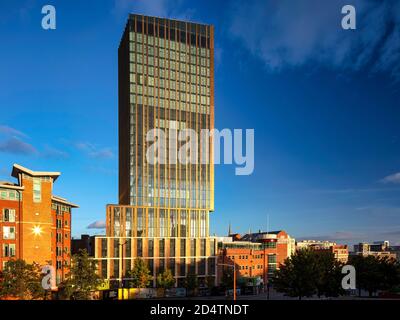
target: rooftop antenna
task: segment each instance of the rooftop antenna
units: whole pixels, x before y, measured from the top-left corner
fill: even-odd
[[[228,236],[230,236],[232,234],[231,227],[231,223],[229,222]]]
[[[267,214],[267,231],[266,229],[267,232],[267,236],[269,233],[269,214]]]

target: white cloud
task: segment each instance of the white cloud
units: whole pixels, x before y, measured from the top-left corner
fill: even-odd
[[[0,125],[0,134],[4,135],[7,138],[3,141],[0,141],[0,152],[15,154],[32,155],[37,155],[42,157],[47,158],[63,159],[68,157],[68,153],[53,147],[46,144],[43,151],[38,150],[35,146],[22,140],[30,139],[30,137],[21,131],[6,125]]]
[[[99,149],[96,145],[89,143],[84,142],[80,142],[75,144],[75,147],[80,150],[83,151],[89,156],[93,158],[102,159],[109,159],[114,157],[114,155],[113,151],[109,148],[101,148]]]
[[[10,127],[6,125],[0,125],[0,133],[2,133],[8,136],[12,136],[21,137],[27,138],[27,135],[20,131],[14,128]]]
[[[390,183],[399,184],[400,182],[400,172],[396,173],[395,173],[387,176],[381,180],[381,182],[386,183]]]
[[[245,47],[255,55],[261,58],[270,71],[275,71],[288,67],[294,67],[306,65],[320,65],[354,71],[364,68],[368,68],[370,72],[386,72],[400,80],[400,1],[360,0],[352,0],[357,12],[357,30],[342,30],[341,25],[341,7],[349,2],[342,0],[321,1],[317,0],[306,0],[302,1],[284,0],[276,1],[254,0],[249,1],[237,0],[232,8],[231,13],[232,18],[230,30],[233,36],[242,41]]]
[[[2,142],[0,142],[0,152],[15,154],[30,155],[34,155],[38,154],[38,152],[36,148],[30,144],[27,143],[23,141],[16,137],[12,137]]]
[[[97,221],[96,221],[92,223],[87,226],[87,229],[102,229],[106,228],[106,224],[105,221],[99,220]]]
[[[50,146],[48,145],[46,145],[43,152],[42,151],[42,156],[46,158],[57,159],[65,159],[69,157],[69,154],[66,152]]]

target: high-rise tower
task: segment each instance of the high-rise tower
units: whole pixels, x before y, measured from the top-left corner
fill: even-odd
[[[193,129],[200,135],[200,129],[212,129],[214,125],[213,26],[135,15],[130,15],[119,49],[119,203],[138,206],[203,209],[204,210],[213,210],[213,167],[210,156],[207,164],[194,164],[184,165],[180,163],[152,165],[146,160],[146,151],[152,142],[146,142],[146,135],[152,129],[157,128],[167,131],[171,129]],[[177,139],[168,135],[166,146],[170,145],[170,139]],[[168,161],[169,151],[167,147],[166,153]],[[198,152],[199,161],[202,155]]]
[[[215,276],[215,239],[209,237],[209,213],[214,210],[214,186],[213,143],[212,138],[208,138],[208,153],[199,148],[196,153],[196,161],[181,163],[178,159],[178,151],[185,142],[177,138],[180,130],[191,129],[200,137],[201,130],[214,128],[214,47],[213,26],[174,20],[130,14],[119,48],[118,56],[119,84],[119,205],[108,205],[107,210],[107,236],[112,238],[100,240],[108,249],[107,267],[103,262],[102,268],[104,277],[121,279],[133,265],[136,258],[141,257],[147,262],[154,276],[166,268],[170,269],[178,280],[177,285],[190,273],[198,274],[201,281],[209,275]],[[148,158],[148,149],[154,142],[148,140],[148,131],[159,128],[165,132],[166,144],[161,150],[165,155],[166,162],[161,163]],[[97,257],[101,257],[101,252],[97,249]]]

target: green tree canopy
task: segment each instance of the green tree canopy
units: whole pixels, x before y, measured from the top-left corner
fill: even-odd
[[[144,288],[149,286],[153,278],[150,274],[150,271],[146,263],[141,259],[136,259],[134,265],[133,269],[129,271],[128,275],[131,279],[129,283],[130,286],[136,288]]]
[[[172,288],[175,284],[175,279],[172,274],[171,270],[167,269],[160,273],[159,273],[156,280],[157,280],[157,287],[167,289]]]
[[[381,258],[373,256],[365,256],[357,255],[355,256],[351,256],[348,262],[356,268],[356,282],[359,293],[361,296],[361,289],[366,290],[371,297],[377,290],[391,290],[400,285],[400,270],[398,262],[395,260],[387,257]]]
[[[400,286],[400,266],[399,262],[392,258],[385,257],[380,259],[379,260],[379,268],[381,276],[380,281],[380,289],[383,290],[392,290]]]
[[[185,286],[187,290],[196,290],[194,289],[198,288],[199,282],[198,284],[198,279],[197,275],[193,273],[189,273],[185,279]]]
[[[341,283],[343,276],[341,272],[343,266],[340,262],[335,259],[333,252],[326,250],[322,250],[320,251],[315,251],[316,256],[314,268],[316,276],[315,277],[315,283],[317,294],[320,298],[323,295],[327,297],[336,297],[344,293]]]
[[[302,298],[303,297],[309,297],[315,294],[319,296],[337,296],[342,293],[341,282],[342,277],[341,272],[341,265],[334,257],[333,253],[323,250],[303,249],[298,251],[293,255],[286,259],[280,270],[276,271],[275,276],[272,280],[274,287],[278,292],[282,292],[289,296]]]
[[[207,287],[210,289],[214,287],[215,287],[215,277],[210,275],[208,277],[207,275],[206,281]]]
[[[294,255],[293,255],[285,260],[284,264],[276,271],[275,276],[272,280],[274,287],[278,292],[282,292],[291,297],[299,297],[299,298],[311,296],[316,293],[315,280],[315,274],[314,269],[316,256],[314,252],[307,249],[297,251]]]
[[[70,272],[66,281],[60,285],[65,289],[66,298],[71,298],[79,300],[86,300],[90,299],[91,292],[97,289],[101,283],[101,279],[97,272],[97,263],[94,259],[90,258],[86,250],[80,250],[78,254],[73,255],[72,259],[71,268]]]
[[[233,283],[234,279],[233,268],[229,267],[224,267],[222,273],[221,282],[221,286],[225,288],[233,288]]]
[[[36,264],[27,264],[22,258],[17,260],[12,260],[7,262],[4,269],[1,274],[0,289],[0,297],[11,297],[28,300],[32,299],[36,299],[44,297],[44,290],[41,284],[42,278],[40,265]]]

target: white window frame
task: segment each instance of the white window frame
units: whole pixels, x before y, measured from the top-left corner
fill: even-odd
[[[3,226],[3,239],[7,240],[11,240],[15,239],[15,231],[15,227],[11,226]],[[12,233],[11,230],[12,229],[14,230]]]
[[[15,221],[16,216],[15,213],[15,209],[10,209],[7,208],[3,209],[3,222],[7,222],[14,223]],[[6,213],[8,216],[7,220],[6,218]]]

